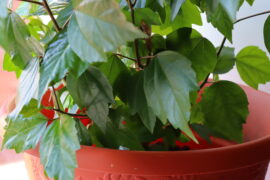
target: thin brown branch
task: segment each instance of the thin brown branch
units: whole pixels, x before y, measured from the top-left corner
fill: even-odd
[[[137,69],[143,68],[143,65],[142,65],[139,53],[138,43],[138,39],[135,39],[134,42],[135,55],[137,60],[136,66],[136,70]],[[126,0],[130,9],[131,13],[132,22],[135,26],[136,25],[135,16],[134,5],[135,7],[136,2],[135,0],[135,4],[132,4],[131,0]]]
[[[156,57],[154,56],[143,56],[145,57],[141,57],[141,59],[151,59]]]
[[[247,19],[248,19],[258,16],[266,14],[269,14],[270,12],[270,10],[266,11],[259,13],[254,14],[243,18],[241,18],[235,21],[234,24],[236,24]]]
[[[88,116],[84,114],[75,114],[66,112],[59,109],[51,109],[62,114],[64,114],[74,117],[87,117],[88,119]]]
[[[52,88],[53,94],[53,98],[54,104],[56,104],[57,109],[60,109],[60,104],[59,104],[57,96],[56,91],[53,85]]]
[[[61,30],[61,29],[56,20],[47,2],[47,0],[43,0],[44,7],[51,19],[57,32],[60,32]]]
[[[118,56],[121,57],[131,60],[135,62],[137,62],[137,60],[133,58],[129,57],[126,56],[118,53],[113,53],[113,54]]]
[[[44,6],[43,2],[40,2],[32,0],[17,0],[19,1],[31,3],[39,5],[44,7]]]

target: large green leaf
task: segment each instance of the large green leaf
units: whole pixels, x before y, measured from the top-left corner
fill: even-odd
[[[149,8],[139,8],[134,10],[135,16],[135,22],[137,26],[140,26],[144,24],[142,23],[145,23],[149,25],[160,25],[161,23],[159,15],[155,12]],[[125,14],[127,18],[131,23],[132,21],[132,19],[130,11],[124,11]]]
[[[223,74],[228,72],[232,69],[235,64],[235,61],[234,48],[226,47],[224,47],[221,52],[219,58],[218,56],[218,60],[214,71],[215,74]]]
[[[270,51],[270,17],[269,15],[264,24],[264,42],[266,47],[269,53]]]
[[[23,107],[29,103],[32,98],[37,98],[38,89],[39,85],[39,80],[40,76],[39,71],[39,59],[33,59],[28,65],[27,67],[22,73],[19,80],[19,84],[17,92],[16,100],[18,103],[16,104],[16,108],[12,111],[11,116],[16,117],[22,109]]]
[[[144,73],[142,72],[140,72],[133,77],[134,82],[133,80],[132,94],[130,94],[129,98],[131,110],[134,112],[132,113],[138,113],[143,123],[147,128],[149,131],[153,133],[156,122],[156,117],[151,108],[152,107],[149,107],[147,103],[147,99],[144,90]]]
[[[40,158],[46,173],[50,177],[59,180],[74,180],[74,170],[77,166],[76,156],[76,152],[80,147],[79,141],[77,135],[77,131],[75,125],[75,121],[70,117],[66,115],[60,115],[59,119],[54,121],[51,125],[48,126],[44,135],[41,141],[39,150],[40,154]]]
[[[250,86],[256,89],[257,89],[259,84],[264,84],[270,81],[270,63],[269,59],[264,51],[255,46],[250,46],[243,49],[237,54],[236,59],[236,65],[239,73],[242,79]]]
[[[76,77],[80,76],[88,67],[88,63],[82,61],[74,52],[71,48],[67,38],[67,32],[62,32],[64,33],[59,33],[49,45],[45,54],[43,61],[41,65],[40,83],[39,90],[39,99],[42,99],[41,98],[47,89],[49,85],[52,81],[58,81],[65,77],[67,73],[68,72],[75,76]]]
[[[238,85],[228,81],[220,81],[215,83],[205,90],[201,103],[201,106],[204,113],[205,121],[206,126],[222,135],[227,138],[234,141],[241,142],[243,137],[243,124],[246,122],[246,118],[249,113],[248,108],[248,102],[247,97],[244,91]]]
[[[147,36],[133,25],[126,20],[124,14],[122,13],[118,3],[113,0],[94,0],[90,1],[86,0],[73,0],[74,12],[73,16],[70,23],[69,30],[69,34],[68,34],[70,43],[74,51],[83,59],[90,61],[98,61],[103,60],[102,57],[104,57],[104,52],[116,51],[119,46],[124,45],[129,41],[132,41],[137,38],[146,38]],[[81,42],[83,38],[83,44]]]
[[[33,43],[32,39],[28,30],[27,27],[23,21],[16,13],[12,12],[7,15],[7,17],[3,18],[0,17],[0,46],[2,46],[11,56],[15,65],[19,66],[22,69],[26,67],[26,66],[32,58],[32,54],[34,51],[33,47],[35,47]]]
[[[87,108],[87,115],[104,131],[106,128],[107,121],[109,120],[108,116],[109,108],[108,104],[114,101],[113,97],[112,88],[110,84],[103,74],[95,67],[90,67],[87,71],[82,74],[78,79],[73,76],[69,75],[67,78],[67,87],[71,95],[76,103],[82,108]]]
[[[217,57],[215,48],[210,41],[204,38],[200,38],[192,40],[192,45],[193,47],[188,57],[192,62],[192,66],[195,71],[197,76],[197,80],[200,81],[204,80],[209,73],[213,72],[214,69],[217,62]]]
[[[25,117],[22,115],[20,115],[15,118],[8,119],[8,124],[6,127],[6,132],[4,136],[3,145],[2,143],[2,148],[9,149],[15,149],[16,152],[19,153],[29,149],[35,148],[39,142],[40,139],[43,135],[45,131],[47,123],[47,118],[43,116],[44,115],[38,113],[30,117]]]
[[[179,128],[196,141],[188,125],[190,114],[190,104],[189,95],[190,91],[198,90],[197,89],[196,75],[191,67],[191,62],[183,56],[175,52],[171,51],[166,51],[159,53],[149,66],[145,71],[144,88],[148,104],[152,109],[155,114],[160,118],[163,123],[166,123],[167,119],[175,128]]]
[[[185,27],[192,27],[192,24],[202,25],[202,23],[199,9],[189,1],[186,1],[182,4],[180,12],[179,12],[172,23],[171,18],[171,10],[169,6],[165,6],[166,14],[166,18],[164,23],[160,26],[152,26],[152,29],[154,33],[162,35],[167,35],[171,33],[180,28]]]

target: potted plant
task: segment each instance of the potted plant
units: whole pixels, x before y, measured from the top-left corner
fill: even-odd
[[[10,71],[15,71],[20,81],[14,110],[6,118],[7,124],[2,147],[6,149],[15,149],[17,153],[25,152],[26,164],[31,169],[30,173],[32,180],[51,178],[62,180],[110,179],[147,180],[176,179],[264,179],[270,156],[269,124],[266,107],[270,104],[270,96],[246,87],[242,88],[233,82],[220,80],[218,75],[229,72],[236,64],[240,76],[250,87],[257,89],[259,85],[270,81],[270,62],[266,53],[257,47],[248,46],[235,55],[234,49],[224,46],[227,40],[231,42],[233,25],[247,19],[270,12],[264,12],[236,20],[236,14],[244,0],[157,0],[41,0],[24,0],[16,11],[11,10],[6,0],[0,2],[0,45],[5,49],[4,68]],[[212,43],[191,27],[193,23],[201,26],[201,12],[206,12],[208,21],[225,36],[219,47],[214,47]],[[270,51],[270,16],[265,23],[264,31],[265,45]],[[243,143],[243,127],[245,127],[245,140],[255,140]],[[250,110],[250,117],[256,115],[245,124]],[[246,0],[251,6],[254,0]],[[212,73],[214,79],[208,79]],[[48,23],[46,17],[50,18]]]

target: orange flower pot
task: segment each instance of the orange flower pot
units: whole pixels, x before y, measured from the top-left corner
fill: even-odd
[[[77,153],[77,158],[79,166],[76,170],[76,175],[75,180],[264,180],[270,158],[270,119],[269,115],[270,107],[270,95],[247,87],[243,87],[248,95],[250,106],[250,114],[247,123],[244,128],[245,143],[233,145],[223,140],[213,138],[214,145],[222,145],[222,147],[212,148],[213,144],[207,149],[172,152],[153,152],[131,151],[124,151],[82,146],[82,147]],[[39,154],[37,149],[25,152],[25,161],[28,168],[31,180],[48,180],[44,175],[42,166],[39,161]]]

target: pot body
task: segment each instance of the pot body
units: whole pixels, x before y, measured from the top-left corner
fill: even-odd
[[[172,152],[153,152],[131,151],[123,151],[83,146],[77,153],[78,167],[76,170],[76,175],[75,180],[264,180],[270,158],[270,120],[269,116],[270,104],[270,95],[252,89],[247,87],[243,87],[248,95],[250,106],[250,114],[247,122],[244,128],[245,143],[228,145],[220,140],[213,139],[216,144],[223,145],[221,147],[197,150]],[[38,149],[25,152],[25,161],[28,168],[31,180],[50,180],[44,176],[42,166],[40,163]]]

